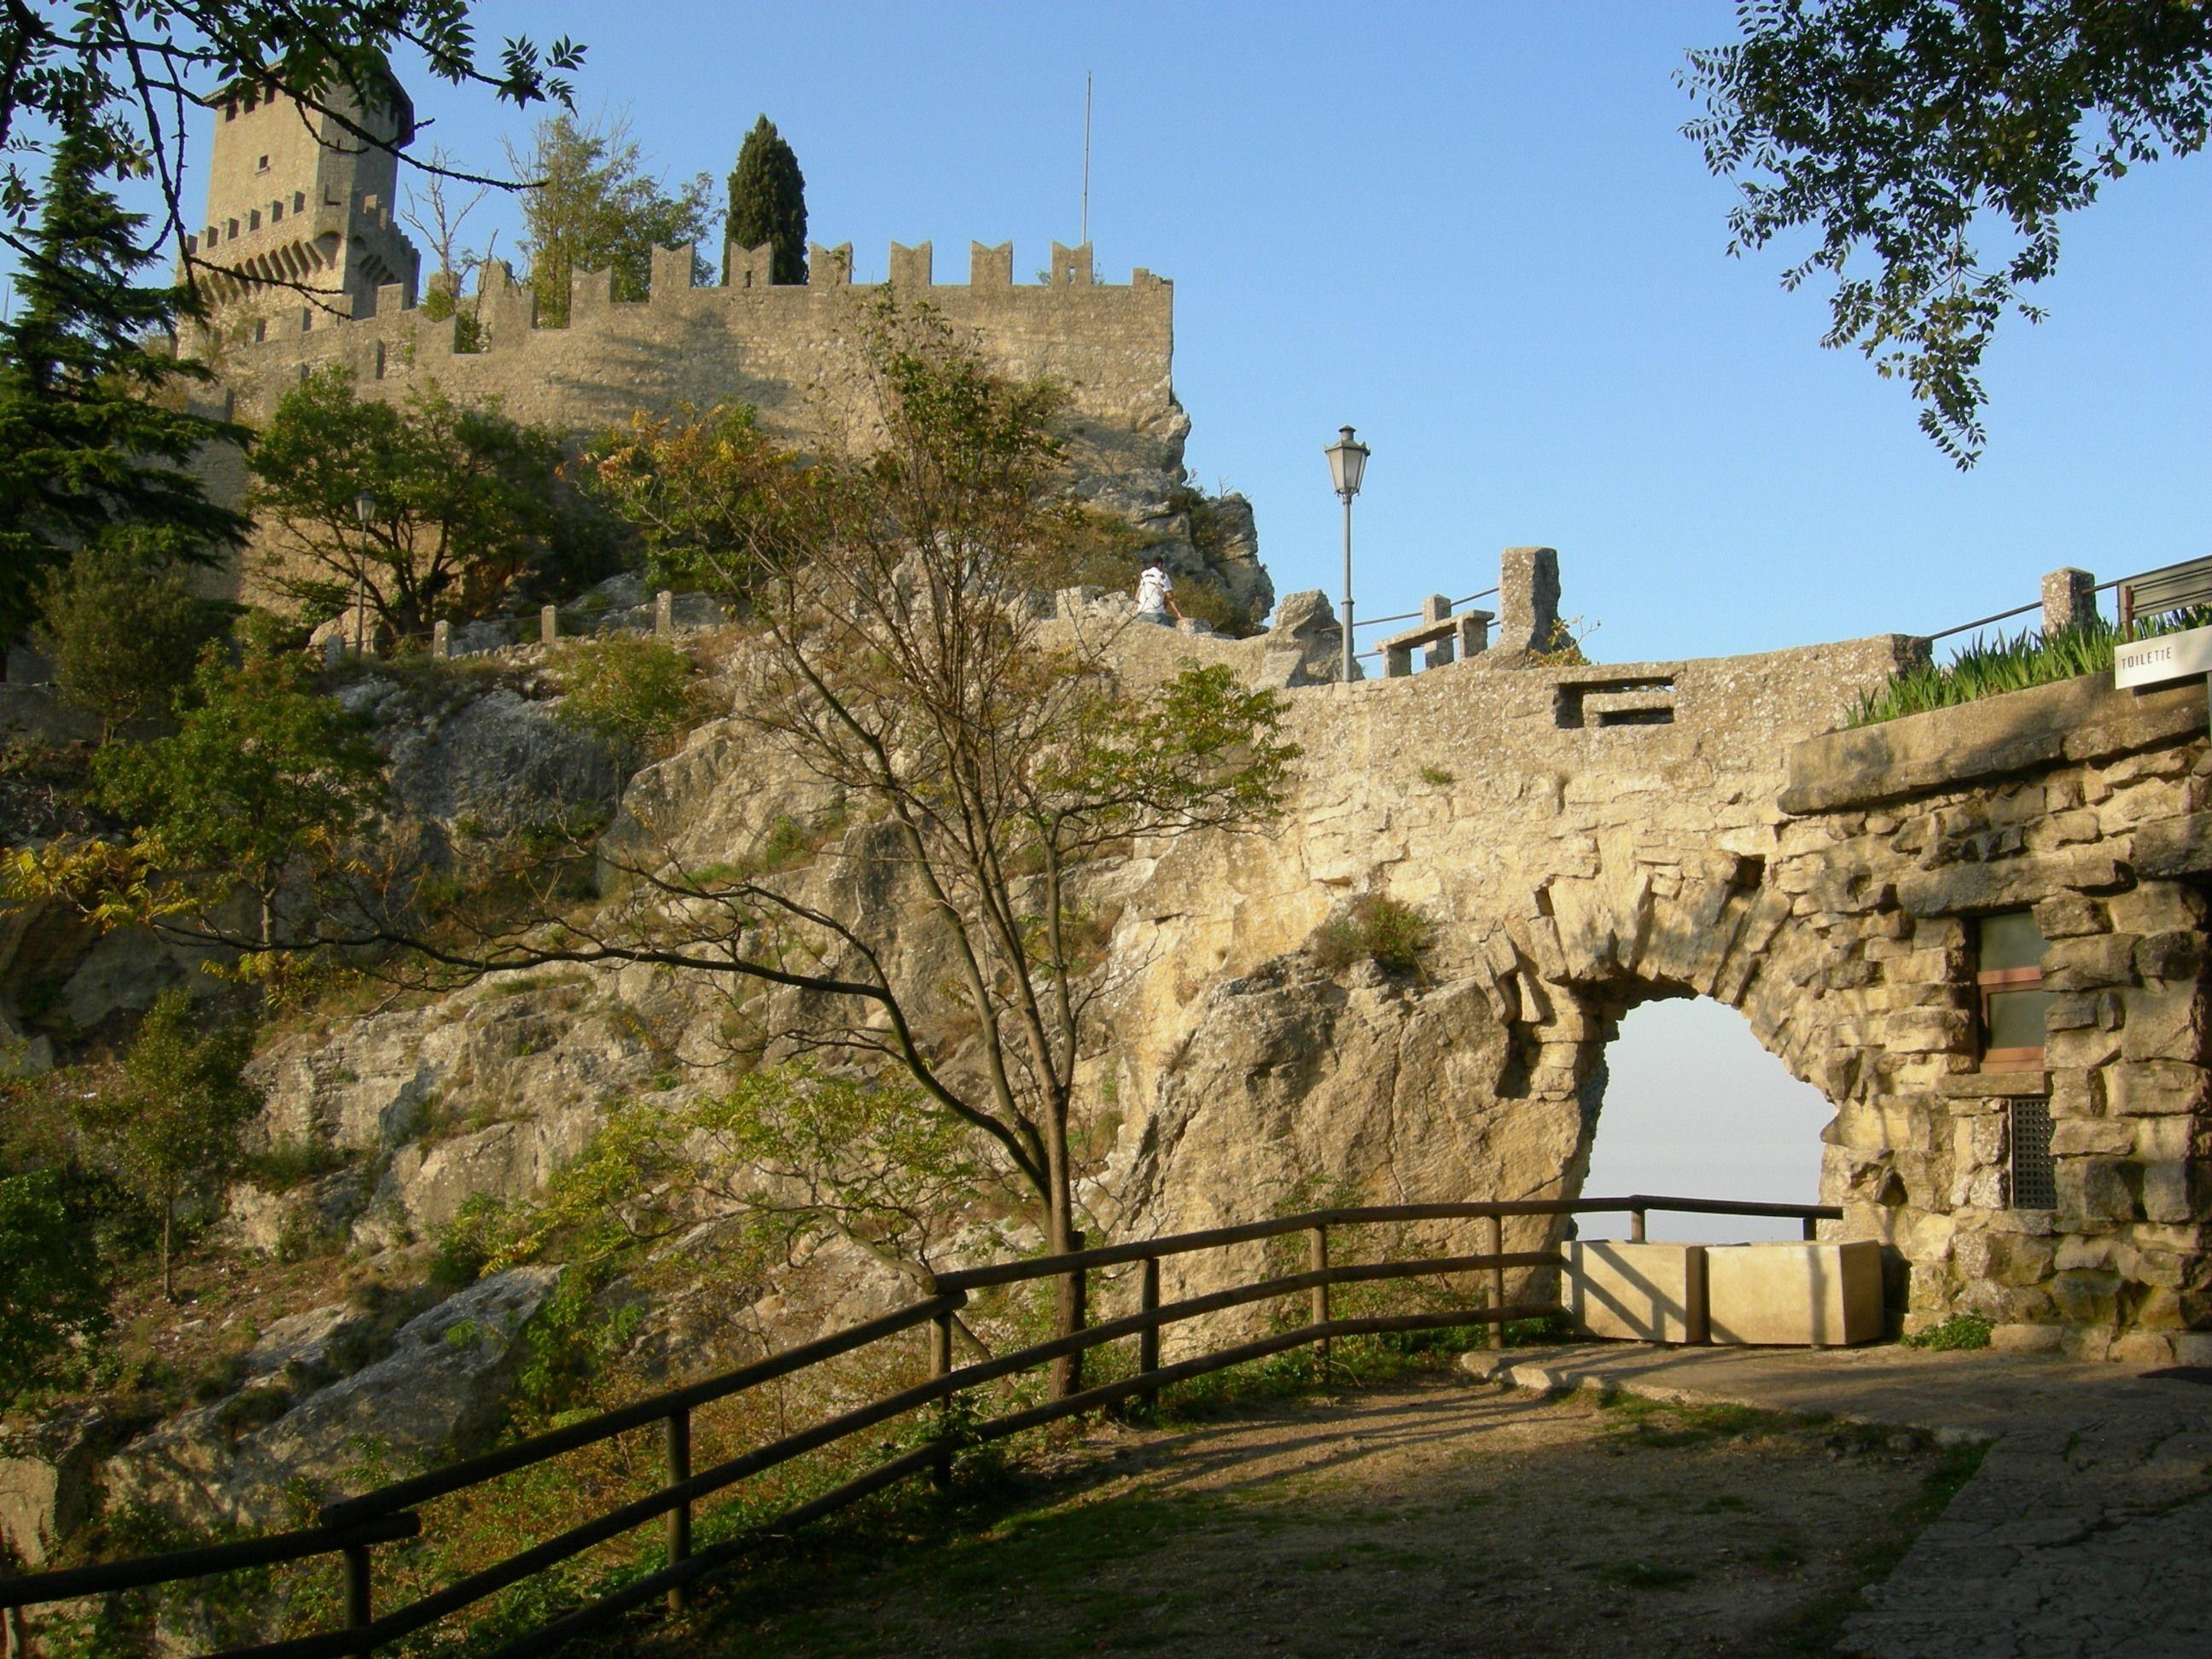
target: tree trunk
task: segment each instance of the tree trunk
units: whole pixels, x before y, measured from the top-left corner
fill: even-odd
[[[173,1289],[172,1244],[173,1219],[173,1199],[164,1205],[161,1248],[164,1299],[173,1304],[175,1299]]]
[[[1048,1253],[1057,1256],[1085,1249],[1085,1239],[1074,1224],[1064,1115],[1055,1115],[1057,1121],[1048,1121],[1047,1140],[1049,1192]],[[1070,1335],[1084,1328],[1086,1322],[1085,1275],[1079,1271],[1054,1279],[1054,1337]],[[1050,1398],[1060,1399],[1079,1391],[1083,1386],[1084,1355],[1078,1352],[1053,1360],[1049,1382]]]

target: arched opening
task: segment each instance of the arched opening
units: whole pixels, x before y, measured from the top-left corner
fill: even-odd
[[[1632,1193],[1796,1203],[1818,1202],[1822,1130],[1834,1110],[1820,1091],[1792,1077],[1781,1061],[1761,1048],[1745,1018],[1723,1003],[1699,998],[1649,1001],[1629,1010],[1605,1054],[1607,1073],[1584,1192],[1594,1196]],[[1647,1236],[1655,1240],[1785,1239],[1801,1237],[1797,1221],[1652,1213]]]

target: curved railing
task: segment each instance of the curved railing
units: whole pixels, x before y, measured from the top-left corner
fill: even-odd
[[[666,1564],[562,1620],[501,1646],[495,1659],[548,1653],[611,1618],[661,1596],[680,1608],[691,1583],[736,1559],[764,1530],[787,1531],[916,1474],[949,1482],[954,1452],[1138,1397],[1155,1401],[1162,1387],[1310,1344],[1324,1360],[1335,1338],[1487,1325],[1498,1346],[1506,1322],[1561,1312],[1558,1300],[1505,1303],[1507,1270],[1563,1267],[1558,1249],[1504,1250],[1505,1218],[1626,1212],[1638,1239],[1649,1211],[1800,1219],[1809,1238],[1818,1220],[1841,1218],[1839,1207],[1630,1195],[1623,1198],[1341,1207],[939,1274],[927,1299],[754,1363],[404,1480],[323,1505],[314,1526],[270,1536],[0,1580],[0,1611],[22,1608],[319,1557],[342,1556],[345,1569],[345,1627],[315,1635],[222,1651],[230,1659],[309,1659],[368,1654],[592,1548],[657,1520],[663,1523]],[[421,1505],[629,1432],[659,1426],[665,1474],[660,1487],[403,1606],[377,1614],[373,1595],[374,1547],[422,1536]],[[1075,1383],[1063,1396],[981,1421],[957,1421],[946,1411],[929,1443],[898,1455],[735,1538],[694,1549],[690,1518],[697,1503],[762,1473],[990,1382],[1073,1356]],[[691,1414],[696,1409],[927,1326],[929,1378],[700,1471],[691,1468]],[[974,1291],[1041,1279],[1073,1279],[1079,1328],[1069,1334],[957,1367],[951,1364],[953,1322]],[[1307,1268],[1164,1304],[1159,1300],[1162,1259],[1301,1234],[1307,1237]],[[1474,1254],[1331,1265],[1332,1230],[1432,1220],[1484,1223],[1483,1249]],[[1236,1307],[1303,1293],[1310,1298],[1305,1325],[1162,1364],[1158,1335],[1164,1327]],[[1366,1317],[1333,1317],[1329,1292],[1340,1285],[1456,1274],[1482,1274],[1486,1288],[1481,1304]],[[1091,1271],[1133,1263],[1140,1267],[1139,1310],[1101,1323],[1085,1322],[1082,1289]],[[1139,1350],[1134,1375],[1084,1388],[1079,1359],[1092,1347],[1133,1337]]]

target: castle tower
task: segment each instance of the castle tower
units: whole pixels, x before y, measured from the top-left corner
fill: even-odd
[[[275,318],[289,319],[292,331],[314,328],[331,312],[363,318],[373,313],[379,287],[398,283],[412,301],[421,256],[394,221],[398,149],[411,141],[415,124],[411,102],[394,81],[387,101],[364,109],[348,90],[337,88],[321,100],[392,149],[364,142],[331,114],[305,106],[284,93],[265,87],[240,88],[218,103],[205,225],[187,244],[202,262],[198,274],[213,302],[212,325],[225,337],[262,338]]]

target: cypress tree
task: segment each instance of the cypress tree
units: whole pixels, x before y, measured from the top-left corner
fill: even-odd
[[[799,284],[808,280],[805,255],[807,218],[804,198],[805,182],[793,151],[763,113],[744,140],[728,181],[729,202],[726,231],[727,241],[743,249],[769,244],[772,248],[771,281],[780,284]]]
[[[104,155],[92,137],[71,131],[56,143],[38,231],[15,281],[19,301],[13,318],[0,328],[0,641],[16,639],[35,615],[43,577],[79,547],[122,533],[134,548],[166,558],[206,563],[244,534],[245,520],[210,501],[187,464],[210,441],[240,441],[242,429],[186,410],[181,384],[212,378],[204,366],[177,362],[162,336],[194,307],[193,295],[183,287],[140,285],[136,278],[159,255],[141,240],[145,216],[125,212],[100,182]]]

